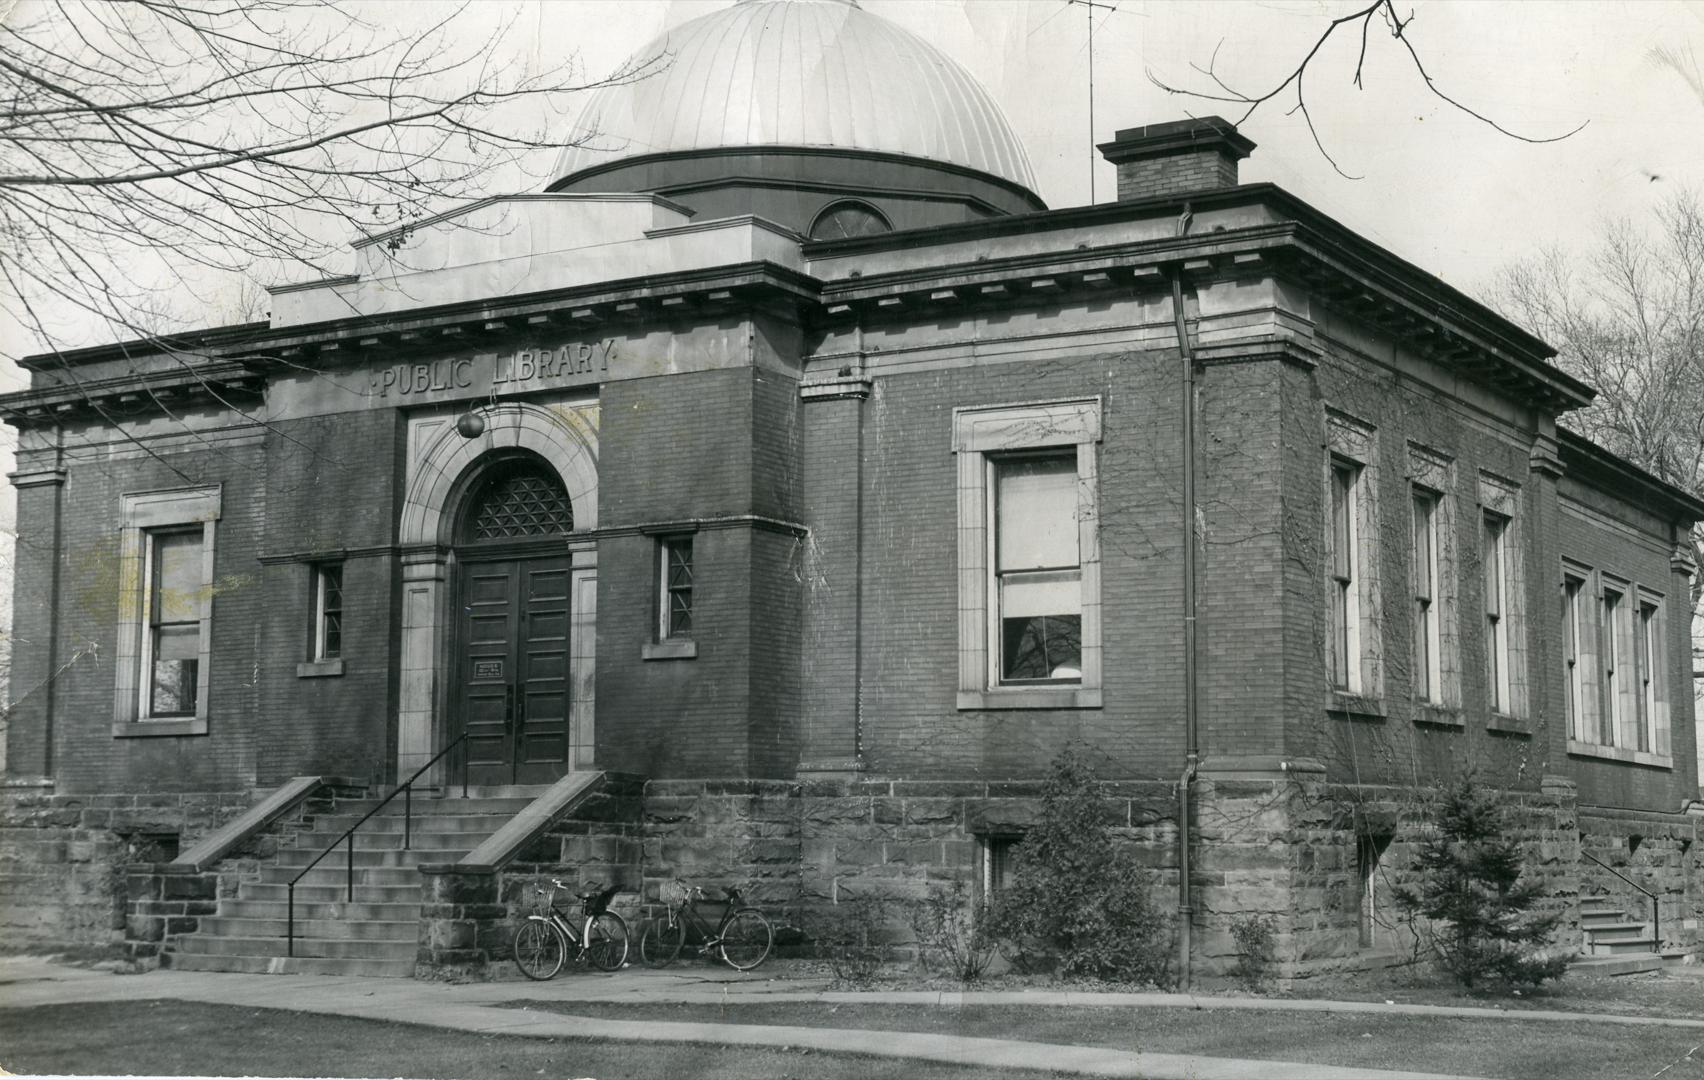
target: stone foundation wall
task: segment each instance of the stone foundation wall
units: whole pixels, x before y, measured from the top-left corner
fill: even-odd
[[[1655,894],[1660,908],[1660,946],[1667,950],[1695,950],[1701,939],[1700,926],[1704,921],[1704,855],[1697,843],[1704,830],[1704,814],[1661,815],[1583,806],[1579,814],[1579,846],[1609,868],[1581,858],[1578,873],[1579,901],[1619,907],[1634,920],[1651,921],[1651,900],[1640,889]]]
[[[136,795],[62,795],[43,787],[0,789],[0,936],[12,945],[103,945],[123,941],[126,925],[127,865],[138,862],[167,862],[202,837],[247,809],[254,799],[250,792]]]

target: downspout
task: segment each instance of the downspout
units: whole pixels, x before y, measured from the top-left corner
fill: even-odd
[[[1196,390],[1195,364],[1184,317],[1182,266],[1173,269],[1174,316],[1183,374],[1182,427],[1182,464],[1184,639],[1185,721],[1186,764],[1178,782],[1178,856],[1179,878],[1178,913],[1179,922],[1178,945],[1179,990],[1187,992],[1191,989],[1192,913],[1189,800],[1190,787],[1196,775],[1199,756],[1198,737],[1196,586],[1195,394]],[[1180,223],[1180,233],[1187,228],[1188,209]]]

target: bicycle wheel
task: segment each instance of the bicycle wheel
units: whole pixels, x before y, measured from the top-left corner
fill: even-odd
[[[587,931],[586,952],[592,965],[600,970],[613,971],[620,969],[626,962],[628,947],[628,936],[625,922],[617,915],[611,912],[605,912],[594,917]]]
[[[648,966],[656,968],[667,966],[677,958],[684,942],[685,934],[684,920],[678,917],[671,922],[668,918],[654,919],[648,922],[642,934],[639,948],[642,961]]]
[[[771,926],[765,916],[755,909],[746,908],[736,911],[723,929],[720,948],[722,959],[739,971],[751,970],[762,963],[769,953],[773,938]]]
[[[566,943],[558,929],[546,920],[534,917],[527,920],[516,933],[513,952],[516,965],[527,978],[535,980],[550,980],[561,970],[566,954]]]

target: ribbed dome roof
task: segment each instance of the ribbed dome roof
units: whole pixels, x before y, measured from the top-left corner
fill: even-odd
[[[589,146],[567,146],[554,173],[558,180],[613,160],[674,151],[753,146],[829,147],[878,151],[956,164],[1011,181],[1033,192],[1035,183],[1025,152],[989,95],[965,70],[920,38],[859,8],[853,0],[741,0],[733,6],[687,23],[659,37],[632,57],[634,66],[657,66],[658,74],[626,84],[605,87],[591,94],[571,133],[570,142],[590,138]]]

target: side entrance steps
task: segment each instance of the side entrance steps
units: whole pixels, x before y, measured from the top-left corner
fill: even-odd
[[[200,917],[197,931],[169,939],[161,963],[177,969],[269,973],[296,973],[413,977],[418,949],[422,864],[457,862],[533,804],[545,789],[508,789],[475,797],[414,798],[409,849],[404,848],[404,807],[397,798],[355,832],[352,901],[347,899],[349,875],[343,844],[303,877],[295,889],[295,955],[290,957],[286,939],[288,884],[316,856],[377,804],[377,799],[340,801],[335,812],[317,817],[312,830],[299,834],[295,847],[280,849],[276,861],[263,867],[259,881],[242,882],[236,897],[220,899],[217,914]]]
[[[1606,900],[1586,900],[1581,910],[1581,926],[1584,938],[1581,955],[1570,964],[1571,968],[1597,974],[1620,975],[1660,969],[1668,964],[1682,962],[1687,954],[1683,951],[1661,952],[1652,923],[1635,920],[1623,909]]]

